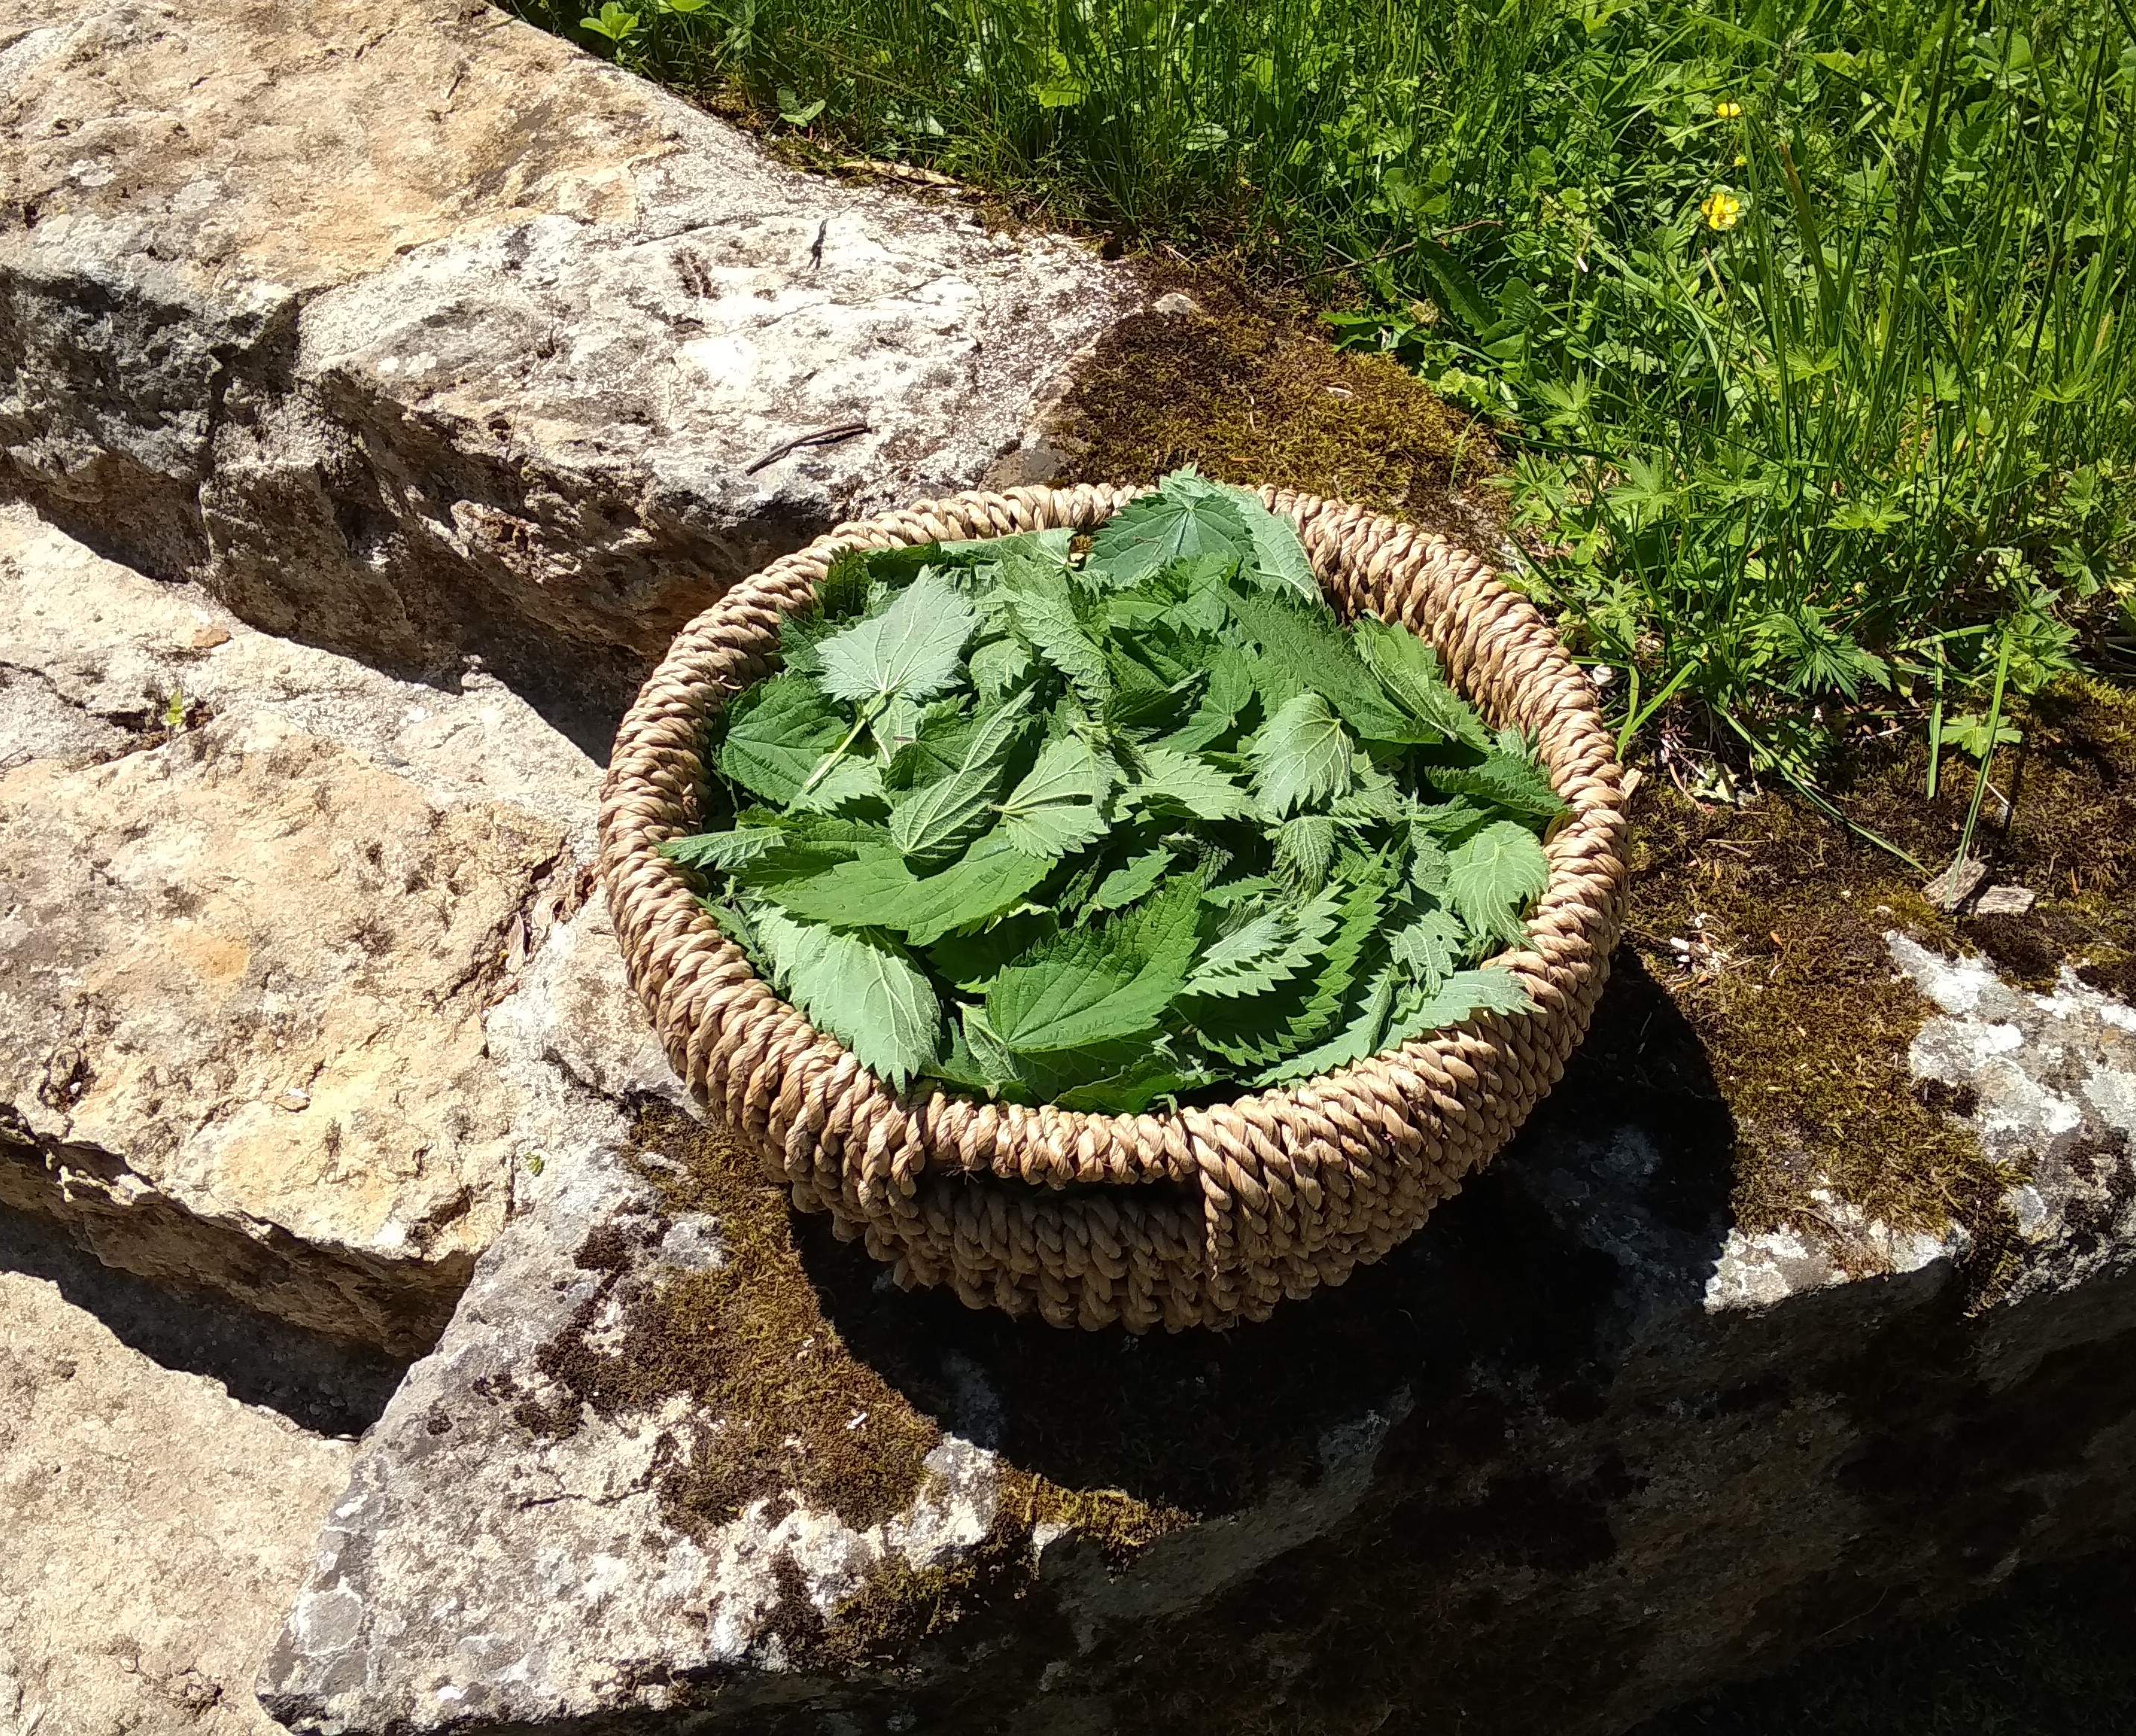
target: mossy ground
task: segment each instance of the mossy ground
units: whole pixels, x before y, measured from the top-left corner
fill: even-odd
[[[1885,935],[1896,929],[1947,949],[1988,952],[2009,975],[2044,987],[2064,965],[2113,993],[2136,989],[2136,697],[2101,685],[2072,685],[2033,707],[2023,748],[1998,759],[1993,778],[2015,804],[2007,819],[1983,826],[1973,849],[1989,863],[1991,880],[2032,888],[2041,900],[2027,917],[1944,916],[1923,901],[1916,875],[1893,856],[1775,794],[1741,807],[1698,803],[1651,775],[1635,807],[1635,875],[1629,945],[1667,990],[1706,1059],[1736,1127],[1731,1205],[1737,1223],[1754,1230],[1822,1215],[1808,1191],[1818,1186],[1892,1226],[1935,1232],[1954,1220],[1973,1233],[1983,1285],[2007,1251],[2002,1195],[2015,1178],[1990,1165],[1949,1111],[1967,1107],[1910,1074],[1906,1051],[1930,1008],[1894,969]],[[1925,746],[1891,737],[1858,746],[1836,773],[1833,788],[1848,814],[1927,863],[1945,863],[1954,852],[1972,791],[1971,768],[1959,761],[1928,798]]]
[[[1439,526],[1450,521],[1488,531],[1503,520],[1507,497],[1490,484],[1501,458],[1484,424],[1438,400],[1415,376],[1385,356],[1337,351],[1308,303],[1294,295],[1256,296],[1219,275],[1143,264],[1150,293],[1185,294],[1197,311],[1161,313],[1152,306],[1121,321],[1103,338],[1054,419],[1048,436],[1066,461],[1062,482],[1150,481],[1184,463],[1228,482],[1272,484],[1347,499]]]

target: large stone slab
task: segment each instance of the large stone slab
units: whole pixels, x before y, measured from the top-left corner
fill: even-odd
[[[309,1567],[312,1538],[347,1475],[354,1443],[306,1432],[276,1413],[234,1400],[216,1380],[167,1368],[120,1341],[93,1314],[65,1299],[55,1283],[7,1269],[6,1226],[0,1228],[0,1731],[9,1736],[272,1736],[276,1727],[259,1708],[250,1683],[275,1619]]]
[[[1894,956],[1937,1000],[1912,1057],[1923,1090],[1970,1123],[2006,1176],[2017,1239],[1997,1264],[1968,1258],[1967,1234],[1881,1224],[1813,1181],[1784,1226],[1750,1234],[1729,1220],[1725,1118],[1622,1085],[1587,1055],[1511,1152],[1386,1263],[1247,1331],[1152,1340],[1059,1332],[897,1292],[865,1257],[789,1220],[724,1136],[672,1115],[556,1163],[481,1268],[454,1327],[409,1378],[366,1447],[261,1682],[263,1701],[295,1730],[348,1736],[542,1729],[1119,1733],[1158,1729],[1611,1733],[1714,1681],[1773,1669],[1807,1648],[1964,1601],[2024,1562],[2080,1553],[2136,1527],[2136,1181],[2125,1137],[2135,1013],[2074,981],[2036,996],[1895,936]],[[1600,1016],[1645,1034],[1668,1001],[1632,967]]]
[[[993,234],[963,209],[780,167],[734,129],[476,0],[96,0],[0,22],[0,478],[101,548],[161,577],[193,576],[255,624],[431,678],[455,676],[467,652],[553,693],[613,703],[721,586],[851,513],[1031,471],[1025,441],[1073,356],[1134,298],[1125,278],[1064,241]],[[861,424],[866,430],[770,458],[795,438]]]
[[[587,903],[597,772],[585,756],[493,680],[449,696],[249,628],[195,589],[160,584],[102,560],[17,507],[0,514],[0,1202],[60,1217],[112,1263],[161,1279],[215,1287],[308,1328],[412,1355],[434,1341],[530,1164],[617,1124],[613,1106],[559,1061],[545,1010],[564,995],[588,1029],[634,1017],[598,902]],[[634,1024],[611,1047],[649,1040]]]

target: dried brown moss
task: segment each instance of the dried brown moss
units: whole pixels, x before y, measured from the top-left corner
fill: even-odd
[[[1187,463],[1224,480],[1282,486],[1342,498],[1434,521],[1454,521],[1488,531],[1503,518],[1505,496],[1486,484],[1501,462],[1485,425],[1439,400],[1415,376],[1386,357],[1337,351],[1308,307],[1296,299],[1259,298],[1214,274],[1146,267],[1153,294],[1169,289],[1188,296],[1199,311],[1181,314],[1147,309],[1121,321],[1104,337],[1057,414],[1048,438],[1066,459],[1065,481],[1146,481]]]

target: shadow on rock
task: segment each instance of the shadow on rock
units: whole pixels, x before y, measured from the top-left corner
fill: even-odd
[[[180,1292],[102,1264],[70,1241],[64,1229],[42,1220],[0,1209],[0,1268],[51,1283],[67,1302],[94,1316],[121,1341],[167,1368],[216,1380],[235,1399],[277,1411],[300,1426],[325,1434],[359,1436],[376,1421],[407,1368],[406,1360],[333,1341],[201,1292]]]
[[[1324,1475],[1330,1435],[1359,1424],[1412,1433],[1402,1419],[1468,1418],[1493,1440],[1501,1407],[1478,1395],[1514,1385],[1551,1404],[1587,1408],[1645,1319],[1698,1304],[1726,1234],[1734,1127],[1697,1038],[1635,957],[1622,954],[1589,1038],[1561,1083],[1506,1152],[1388,1258],[1255,1326],[1147,1336],[1068,1331],[965,1307],[947,1292],[901,1294],[857,1248],[837,1244],[818,1220],[802,1221],[803,1257],[825,1311],[848,1345],[928,1417],[1069,1490],[1118,1490],[1154,1508],[1203,1516],[1243,1509],[1276,1484],[1308,1489]]]

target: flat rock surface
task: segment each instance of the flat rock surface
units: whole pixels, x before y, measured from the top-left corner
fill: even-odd
[[[471,650],[573,697],[612,707],[684,620],[731,581],[847,516],[1044,468],[1022,450],[1074,356],[1136,298],[1126,279],[1086,251],[1043,236],[999,236],[960,208],[780,167],[735,129],[501,12],[470,1],[95,0],[80,9],[0,22],[0,473],[102,548],[161,576],[193,575],[256,625],[426,675],[452,674]],[[761,464],[789,441],[836,429],[847,434]]]
[[[0,1262],[0,1731],[9,1736],[272,1736],[277,1728],[258,1707],[250,1680],[280,1611],[309,1566],[313,1537],[347,1477],[353,1443],[308,1433],[274,1412],[235,1401],[216,1380],[170,1370],[119,1340],[95,1316],[66,1300],[53,1282],[7,1269]]]
[[[2105,1135],[2132,1080],[2126,1010],[2100,996],[2032,997],[1895,937],[1894,955],[1939,1001],[1914,1060],[1925,1081],[2001,1069],[1949,1098],[2007,1169],[2028,1239],[1986,1289],[1960,1232],[1894,1229],[1814,1186],[1788,1227],[1750,1234],[1730,1222],[1721,1155],[1663,1105],[1646,1118],[1574,1073],[1509,1153],[1385,1263],[1247,1332],[1148,1339],[1061,1332],[893,1291],[872,1262],[786,1215],[726,1137],[672,1115],[553,1166],[488,1258],[439,1350],[416,1367],[371,1439],[261,1682],[262,1699],[295,1730],[328,1733],[481,1732],[605,1716],[604,1730],[995,1730],[1102,1734],[1284,1718],[1298,1729],[1611,1733],[1714,1681],[1775,1668],[1816,1643],[1962,1602],[2026,1561],[2076,1554],[2136,1527],[2136,1239],[2129,1151]],[[2071,1161],[2070,1101],[2096,1111],[2089,1161]]]
[[[411,1353],[435,1339],[478,1254],[502,1228],[518,1173],[614,1113],[554,1060],[541,1008],[573,992],[592,1021],[631,1016],[612,951],[576,942],[603,914],[586,904],[597,772],[582,754],[494,681],[447,696],[250,629],[203,594],[117,568],[15,508],[0,521],[0,1200],[68,1219],[114,1263],[176,1281],[210,1285],[309,1328]],[[604,992],[569,988],[582,968],[597,972]]]

